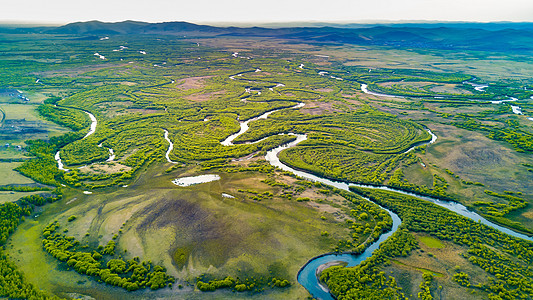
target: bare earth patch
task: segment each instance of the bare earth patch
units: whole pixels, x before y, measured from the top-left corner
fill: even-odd
[[[315,91],[322,92],[330,92],[334,91],[333,89],[329,88],[318,88],[320,89],[315,89]]]
[[[82,167],[81,166],[80,171],[86,173],[103,173],[112,174],[120,172],[126,172],[131,170],[131,167],[117,163],[103,163],[101,164],[95,164],[88,166]]]
[[[177,87],[183,90],[196,89],[201,88],[205,86],[205,79],[211,78],[214,76],[200,76],[198,77],[191,77],[183,79],[180,84],[177,85]]]
[[[522,213],[522,215],[523,217],[528,219],[533,220],[533,211],[529,211]]]
[[[306,106],[304,107],[306,108],[301,109],[301,112],[304,113],[312,115],[319,115],[326,114],[334,112],[338,112],[341,111],[333,107],[334,103],[328,102],[312,102]]]

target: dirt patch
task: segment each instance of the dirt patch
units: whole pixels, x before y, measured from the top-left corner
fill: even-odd
[[[522,215],[522,217],[532,220],[533,220],[533,211],[527,211],[529,212],[524,212]]]
[[[313,115],[319,115],[326,114],[340,111],[337,109],[333,108],[333,103],[325,102],[312,102],[302,109],[301,110],[302,113]]]
[[[191,77],[183,79],[177,86],[178,88],[183,90],[196,89],[201,88],[205,86],[205,81],[206,79],[214,77],[215,76],[200,76],[198,77]]]
[[[320,89],[315,89],[315,91],[322,92],[333,92],[334,90],[330,88],[318,88]]]
[[[122,172],[127,172],[131,170],[131,167],[117,163],[103,163],[99,164],[93,164],[89,166],[85,166],[80,168],[80,171],[84,173],[88,173],[101,174],[101,173],[112,174]]]
[[[199,204],[190,202],[178,196],[169,196],[169,197],[145,208],[139,214],[146,217],[136,227],[136,231],[144,235],[155,228],[174,228],[175,236],[179,237],[175,246],[177,248],[185,248],[192,249],[191,257],[202,258],[206,260],[207,265],[211,264],[217,267],[224,263],[227,258],[232,256],[231,253],[234,246],[238,248],[243,238],[235,233],[232,227],[219,219],[210,212],[202,208]],[[216,243],[220,247],[213,247]]]

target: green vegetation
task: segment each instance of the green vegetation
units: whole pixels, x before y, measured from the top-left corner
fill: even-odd
[[[110,285],[121,287],[129,291],[132,291],[148,287],[154,290],[165,287],[176,280],[165,273],[165,269],[160,266],[153,266],[148,262],[142,261],[140,263],[138,258],[125,261],[121,258],[112,258],[115,254],[115,244],[112,240],[105,246],[101,252],[97,252],[96,249],[88,252],[81,250],[80,242],[71,236],[67,236],[59,232],[60,226],[57,222],[53,222],[43,229],[43,248],[54,257],[70,266],[78,273],[96,277],[98,280]],[[71,215],[68,220],[70,222],[74,220]]]
[[[233,56],[235,40],[202,38],[201,45],[175,36],[141,36],[113,35],[109,40],[89,40],[49,34],[1,33],[0,86],[1,139],[11,144],[0,155],[2,178],[0,191],[26,195],[20,200],[0,206],[0,298],[46,298],[72,291],[79,291],[97,297],[118,298],[138,296],[130,290],[171,288],[177,276],[183,291],[163,289],[148,297],[240,297],[262,293],[265,298],[304,298],[305,291],[291,278],[308,258],[330,251],[359,253],[393,226],[390,216],[376,205],[357,196],[299,178],[270,166],[263,158],[267,151],[295,139],[286,133],[306,134],[309,139],[278,155],[285,164],[332,179],[393,187],[463,203],[494,222],[531,234],[532,230],[530,179],[532,170],[533,134],[528,118],[533,114],[531,80],[525,75],[507,74],[508,67],[532,73],[524,58],[510,53],[494,59],[491,53],[467,51],[459,54],[450,51],[344,47],[321,44],[298,46],[277,40],[239,41],[239,50],[251,59]],[[437,298],[438,285],[476,292],[475,297],[498,299],[532,298],[531,243],[514,239],[421,200],[388,192],[359,189],[355,190],[399,214],[404,224],[366,262],[354,268],[331,267],[320,276],[339,299],[383,298]],[[12,258],[25,256],[24,243],[39,244],[39,253],[31,254],[50,271],[67,273],[85,283],[70,283],[27,281],[17,267],[28,269],[29,262]],[[183,188],[171,184],[172,179],[206,173],[220,174],[221,181]],[[273,110],[280,110],[249,124],[250,130],[236,138],[232,147],[219,143],[239,130],[239,123]],[[451,273],[426,265],[436,259],[451,270],[448,260],[456,251],[463,267]],[[9,239],[25,219],[36,231],[34,239]],[[390,260],[419,277],[406,279],[395,273],[389,276]],[[525,115],[514,115],[509,103],[490,103],[513,96]],[[95,133],[85,138],[90,122],[86,112],[91,112],[99,120]],[[404,96],[400,98],[379,97],[360,92],[364,82],[370,91]],[[54,156],[58,151],[69,172],[59,171]],[[8,95],[15,89],[23,90],[31,101]],[[435,144],[420,147],[431,139],[428,127],[440,137]],[[170,143],[163,137],[166,129],[174,148],[165,158]],[[489,85],[482,92],[466,81]],[[99,290],[100,282],[117,287]],[[96,51],[107,58],[103,60],[93,55]],[[33,208],[58,200],[44,208]],[[317,74],[326,69],[328,77]],[[316,54],[325,51],[327,59]],[[112,149],[115,159],[108,161]]]
[[[471,263],[482,268],[488,274],[487,281],[477,284],[476,288],[487,293],[491,298],[512,299],[531,296],[533,291],[530,271],[528,266],[533,259],[533,243],[508,236],[482,224],[474,222],[431,203],[412,197],[391,192],[358,188],[351,188],[355,191],[392,210],[402,218],[402,229],[382,245],[375,255],[356,268],[343,268],[333,267],[323,272],[321,279],[327,282],[333,293],[341,299],[357,299],[378,293],[392,293],[386,297],[392,297],[394,291],[397,297],[402,295],[397,290],[393,290],[395,281],[392,277],[387,280],[379,270],[386,264],[388,258],[407,255],[417,246],[404,246],[405,250],[387,248],[396,245],[402,245],[402,243],[393,243],[398,236],[408,236],[414,241],[413,245],[417,244],[413,236],[407,231],[427,233],[435,238],[448,241],[466,248],[463,254]],[[467,281],[467,276],[459,274],[453,278],[462,284]],[[422,294],[428,297],[427,284],[424,284]],[[358,276],[349,275],[355,272]]]
[[[431,248],[444,248],[445,246],[440,240],[433,238],[429,236],[422,236],[420,237],[419,238],[420,242]]]
[[[197,282],[197,286],[200,291],[213,291],[217,289],[229,288],[237,292],[243,292],[248,291],[259,292],[263,290],[266,285],[274,287],[282,288],[290,286],[289,280],[285,279],[281,279],[273,277],[265,279],[261,278],[257,280],[253,278],[243,280],[237,279],[237,280],[230,276],[229,276],[221,280],[209,280],[208,282],[204,282],[200,277]]]
[[[323,271],[319,279],[326,283],[330,289],[331,293],[339,299],[359,299],[374,298],[387,299],[404,298],[398,286],[394,277],[387,277],[384,272],[380,272],[381,265],[386,261],[388,257],[405,256],[413,249],[417,247],[417,240],[404,229],[400,229],[382,244],[379,249],[375,251],[371,257],[366,260],[359,266],[351,268],[347,268],[340,266],[334,266]]]
[[[36,289],[34,285],[26,281],[23,274],[19,272],[13,263],[9,261],[3,250],[0,250],[0,296],[10,298],[55,299],[58,297],[51,296],[46,293]],[[48,202],[53,202],[59,199],[55,197],[44,198],[40,196],[28,196],[22,198],[15,203],[7,203],[0,205],[0,246],[4,246],[8,238],[15,230],[20,223],[24,220],[25,216],[29,216],[33,210],[35,206],[41,206]]]

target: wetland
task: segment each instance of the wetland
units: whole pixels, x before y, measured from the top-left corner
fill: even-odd
[[[533,297],[531,265],[533,258],[533,189],[533,103],[532,65],[525,61],[523,52],[497,50],[465,50],[463,56],[448,50],[364,44],[364,48],[347,42],[324,43],[316,40],[265,34],[227,33],[234,29],[212,29],[224,33],[184,34],[135,34],[61,33],[54,31],[37,33],[1,31],[2,48],[0,84],[0,167],[5,175],[0,181],[0,274],[0,298],[185,299],[308,299],[360,299],[373,298],[430,299],[512,299]],[[523,72],[506,73],[508,66],[519,66]],[[489,64],[488,54],[498,58]],[[121,23],[103,23],[112,28]]]

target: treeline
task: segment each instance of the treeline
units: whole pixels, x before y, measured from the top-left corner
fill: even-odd
[[[5,186],[0,186],[0,191],[9,191],[26,192],[45,191],[49,191],[52,189],[51,188],[43,186],[23,185],[3,185]]]
[[[368,197],[373,201],[390,209],[401,217],[403,227],[412,232],[422,232],[433,236],[439,239],[451,242],[469,248],[468,253],[464,253],[468,258],[470,262],[483,268],[489,275],[487,281],[475,287],[486,292],[494,299],[515,299],[533,296],[533,274],[529,267],[533,260],[533,246],[532,242],[509,236],[483,224],[476,222],[429,202],[413,197],[392,192],[352,187],[355,192],[360,193]]]
[[[26,141],[27,147],[26,149],[33,158],[25,161],[24,163],[15,169],[22,174],[40,183],[48,185],[59,186],[58,180],[62,177],[62,172],[58,170],[56,162],[54,158],[55,153],[62,147],[82,137],[84,133],[78,132],[74,133],[68,133],[64,135],[56,137],[51,137],[49,141],[35,140]]]
[[[236,292],[243,292],[247,291],[256,292],[260,292],[264,290],[266,286],[282,288],[287,287],[291,285],[289,280],[280,278],[272,277],[251,278],[241,279],[238,276],[236,279],[231,276],[225,278],[220,280],[213,279],[207,281],[203,276],[197,277],[196,285],[199,290],[205,292],[228,288]]]
[[[59,299],[55,296],[51,296],[35,287],[31,283],[27,283],[22,272],[18,271],[16,265],[9,261],[8,257],[0,247],[0,297],[6,297],[10,299]],[[60,196],[53,196],[45,198],[39,195],[31,195],[22,198],[15,202],[2,204],[0,206],[0,246],[4,246],[10,236],[21,222],[33,212],[35,206],[41,206],[46,203],[58,200]]]
[[[388,239],[380,245],[380,248],[373,252],[372,256],[367,259],[359,265],[355,267],[351,267],[333,266],[323,271],[320,275],[320,280],[326,283],[332,294],[339,300],[380,299],[407,299],[407,297],[403,294],[394,277],[388,276],[381,270],[383,265],[387,263],[389,258],[400,256],[408,256],[411,250],[418,248],[418,241],[402,225],[389,239]]]
[[[75,141],[65,146],[61,151],[61,155],[62,160],[65,164],[70,166],[74,165],[89,164],[93,162],[100,161],[105,161],[109,157],[109,153],[107,148],[102,147],[98,147],[96,141],[86,141],[86,139]]]
[[[336,190],[340,195],[349,201],[350,210],[349,214],[353,219],[347,219],[345,226],[347,226],[350,231],[351,239],[340,239],[334,249],[335,252],[346,252],[361,253],[371,244],[378,239],[382,234],[391,230],[393,222],[391,216],[384,210],[375,204],[349,192],[339,191]]]
[[[78,273],[94,277],[99,281],[110,285],[117,286],[132,291],[148,287],[154,290],[172,285],[176,280],[165,273],[165,268],[157,265],[153,266],[150,262],[141,262],[136,258],[125,261],[121,258],[114,258],[115,250],[115,241],[111,240],[105,247],[101,246],[91,252],[81,251],[80,243],[73,237],[59,232],[60,226],[57,221],[50,224],[43,229],[43,247],[47,252],[60,261],[64,262]]]
[[[469,119],[462,122],[452,122],[452,125],[456,126],[456,127],[473,131],[479,131],[489,138],[494,140],[507,142],[518,152],[533,153],[533,134],[519,129],[517,125],[512,122],[508,123],[511,126],[500,127],[502,126],[483,124],[473,119]]]
[[[68,108],[58,107],[51,104],[41,104],[37,109],[40,115],[47,119],[51,121],[69,128],[75,131],[78,131],[88,127],[90,125],[90,121],[86,114],[82,111]],[[44,101],[46,103],[48,99]]]

